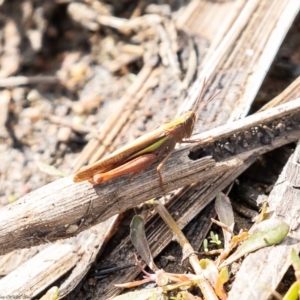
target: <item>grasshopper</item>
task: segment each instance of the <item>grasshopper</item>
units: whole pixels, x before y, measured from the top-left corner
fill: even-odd
[[[203,95],[206,84],[204,80],[202,89],[193,109],[182,114],[174,120],[164,124],[152,131],[143,135],[127,145],[124,146],[102,159],[91,165],[85,167],[75,174],[73,180],[75,182],[79,182],[87,180],[93,184],[99,184],[123,175],[132,174],[130,181],[142,171],[157,161],[161,160],[157,168],[157,172],[159,177],[160,188],[164,193],[163,182],[161,172],[163,167],[169,158],[177,143],[190,143],[196,141],[186,140],[192,136],[196,119],[196,109]],[[218,95],[217,94],[206,101],[205,105]]]

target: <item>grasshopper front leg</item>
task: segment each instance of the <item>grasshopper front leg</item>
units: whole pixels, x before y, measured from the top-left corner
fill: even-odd
[[[158,160],[158,159],[157,155],[153,154],[144,154],[142,155],[137,157],[110,171],[94,175],[92,179],[89,180],[90,183],[95,184],[99,184],[120,176],[129,174],[133,174],[131,178],[131,179],[146,168],[148,167]]]

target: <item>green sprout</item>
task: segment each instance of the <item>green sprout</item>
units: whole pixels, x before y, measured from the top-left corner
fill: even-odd
[[[208,249],[208,240],[206,239],[204,239],[203,244],[204,251],[206,252],[210,251]]]
[[[222,242],[219,240],[218,234],[214,234],[213,231],[210,231],[210,243],[214,244],[218,246],[220,246]]]

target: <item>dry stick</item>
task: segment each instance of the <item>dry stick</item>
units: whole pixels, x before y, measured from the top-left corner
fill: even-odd
[[[61,126],[65,126],[70,128],[74,131],[80,133],[91,133],[96,134],[96,130],[95,129],[90,127],[91,126],[87,126],[80,124],[74,124],[69,120],[63,117],[61,117],[54,115],[53,115],[46,116],[50,123],[53,123]]]
[[[157,205],[155,208],[156,210],[175,236],[176,240],[180,245],[182,249],[183,253],[183,259],[188,258],[190,263],[194,270],[196,274],[204,276],[203,272],[198,259],[193,248],[181,230],[164,205],[161,204],[161,202],[157,201]],[[208,281],[203,277],[203,281],[199,282],[198,285],[204,295],[204,299],[218,299],[212,287]]]
[[[197,59],[196,46],[192,38],[189,34],[185,32],[188,39],[189,58],[188,61],[187,70],[184,79],[182,80],[181,87],[182,90],[187,90],[187,89],[191,83],[196,73],[198,62],[197,64]]]
[[[54,76],[27,76],[29,77],[23,76],[17,76],[15,77],[1,78],[0,81],[0,87],[13,87],[22,85],[35,84],[43,83],[47,83],[51,84],[59,82],[60,80],[58,77]]]
[[[94,186],[87,182],[74,184],[71,176],[56,181],[26,195],[15,202],[4,207],[0,211],[0,255],[4,254],[18,248],[23,248],[73,236],[95,224],[99,223],[118,213],[161,194],[155,165],[139,175],[132,183],[126,175],[101,185]],[[173,153],[163,170],[163,178],[166,191],[171,191],[182,186],[201,180],[213,178],[218,174],[234,169],[243,164],[243,160],[248,159],[252,154],[256,156],[298,139],[300,135],[300,99],[291,102],[232,123],[206,132],[197,137],[202,141],[197,146],[183,148]],[[215,157],[202,157],[209,153]],[[79,230],[73,230],[77,226]]]
[[[115,29],[124,34],[128,34],[132,33],[132,30],[136,32],[139,28],[143,28],[143,27],[161,23],[163,22],[163,17],[156,14],[148,14],[143,16],[132,19],[124,19],[112,16],[99,15],[97,18],[97,22],[102,25],[104,26],[108,26]]]
[[[147,1],[145,0],[140,0],[132,13],[130,17],[130,19],[133,19],[137,17],[140,17],[147,4]]]
[[[141,57],[142,55],[143,57],[145,50],[144,52],[144,47],[142,45],[138,45],[126,44],[120,48],[122,53],[130,54]]]
[[[176,52],[173,51],[171,42],[169,38],[170,32],[167,32],[168,28],[165,27],[161,24],[159,24],[155,26],[156,31],[157,30],[160,40],[160,56],[162,60],[164,65],[170,65],[170,66],[173,71],[174,76],[178,77],[182,74],[179,67],[179,63],[176,56]]]
[[[136,54],[122,53],[118,55],[118,56],[115,60],[109,63],[108,67],[108,71],[111,73],[115,73],[121,70],[125,67],[135,62],[141,58],[143,56],[140,54]]]
[[[0,92],[0,105],[1,109],[0,114],[0,132],[2,128],[3,130],[8,119],[9,113],[9,105],[11,98],[10,92],[8,90],[4,90]]]

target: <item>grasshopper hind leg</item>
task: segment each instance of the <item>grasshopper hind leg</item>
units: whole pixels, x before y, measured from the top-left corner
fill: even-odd
[[[102,183],[117,177],[124,175],[132,174],[130,181],[132,181],[135,176],[158,160],[158,159],[157,155],[153,154],[145,154],[126,162],[126,163],[107,172],[101,173],[94,175],[92,179],[88,181],[93,184],[97,184]]]

